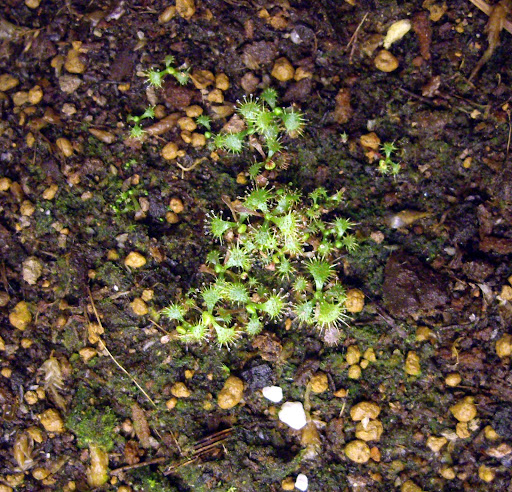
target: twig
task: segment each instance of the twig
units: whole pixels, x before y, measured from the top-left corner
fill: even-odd
[[[473,4],[486,14],[489,16],[493,8],[493,6],[488,4],[483,0],[471,0],[469,1]],[[511,34],[512,34],[512,22],[505,20],[503,26],[503,28]]]
[[[145,466],[149,466],[155,464],[159,464],[164,462],[168,459],[165,457],[161,457],[143,462],[141,462],[131,465],[126,465],[110,471],[110,474],[115,475],[123,472],[128,470],[140,468]]]
[[[217,447],[232,437],[231,435],[233,430],[232,428],[228,428],[213,434],[201,440],[197,441],[194,445],[194,450],[190,457],[186,458],[186,460],[169,466],[163,473],[164,475],[168,475],[178,468],[194,462],[206,453]]]
[[[99,337],[98,341],[103,346],[102,350],[105,350],[109,356],[113,361],[132,381],[137,387],[145,396],[156,409],[158,407],[151,398],[135,379],[131,376],[127,370],[122,366],[120,364],[115,358],[109,350],[104,342]],[[98,313],[89,287],[87,287],[89,296],[94,313],[98,323],[100,327],[104,330]]]
[[[349,58],[349,62],[351,65],[353,56],[355,49],[355,42],[357,38],[358,33],[369,14],[369,12],[367,12],[357,27],[347,45],[346,48],[350,47],[351,43],[353,45],[350,52]]]

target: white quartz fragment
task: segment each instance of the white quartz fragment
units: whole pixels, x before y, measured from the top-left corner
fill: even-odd
[[[298,490],[305,491],[308,489],[308,480],[307,476],[303,474],[299,474],[297,477],[295,482],[295,486]]]
[[[295,430],[299,430],[305,426],[307,422],[306,419],[306,415],[303,406],[301,402],[285,402],[282,406],[280,410],[278,415],[280,420]]]
[[[264,397],[273,402],[276,403],[280,402],[283,398],[283,392],[281,387],[277,386],[268,386],[261,389]]]

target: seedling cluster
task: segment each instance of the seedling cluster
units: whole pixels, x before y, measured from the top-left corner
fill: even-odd
[[[211,119],[208,115],[202,114],[196,118],[197,125],[205,128],[204,136],[211,141],[211,147],[225,150],[232,153],[240,153],[248,144],[260,152],[264,158],[266,164],[270,162],[273,156],[283,150],[282,138],[286,135],[293,138],[302,134],[305,124],[305,120],[302,113],[292,108],[285,108],[277,105],[277,91],[272,88],[266,88],[258,98],[251,96],[245,98],[237,104],[237,113],[242,121],[235,131],[222,131],[216,134],[212,133],[211,124]],[[148,84],[156,88],[160,88],[166,76],[171,75],[181,84],[186,84],[191,77],[187,72],[173,67],[174,59],[171,55],[165,58],[166,68],[160,71],[153,69],[149,70],[146,74]],[[143,138],[145,131],[141,123],[146,119],[151,119],[155,117],[154,107],[149,107],[140,115],[131,115],[126,119],[134,124],[130,131],[130,137],[139,139]]]
[[[240,132],[222,133],[213,136],[216,148],[221,148],[233,153],[240,153],[243,149],[247,140],[269,160],[277,153],[283,150],[282,139],[283,135],[294,137],[302,134],[305,124],[305,120],[302,113],[291,108],[284,108],[277,105],[277,91],[272,88],[266,88],[259,98],[249,97],[238,103],[237,112],[244,122],[244,127]],[[262,143],[264,149],[260,149]]]
[[[179,335],[185,342],[193,343],[213,339],[221,346],[233,345],[243,333],[253,336],[260,332],[265,324],[288,317],[301,324],[314,327],[323,333],[324,340],[335,343],[340,335],[339,328],[347,319],[345,304],[346,296],[336,268],[336,259],[342,249],[353,251],[357,246],[356,238],[348,232],[353,225],[349,220],[339,217],[329,221],[324,218],[332,213],[341,203],[341,192],[329,196],[325,189],[317,188],[304,199],[299,192],[287,189],[255,188],[242,199],[232,202],[227,200],[232,218],[228,220],[212,212],[208,219],[208,231],[222,247],[213,249],[208,253],[206,263],[200,270],[211,278],[199,289],[191,291],[161,311],[174,324]]]
[[[379,160],[378,169],[381,174],[386,175],[391,175],[395,177],[400,173],[401,167],[400,163],[394,162],[393,159],[393,155],[398,149],[394,144],[394,142],[385,142],[381,147],[381,149],[384,154],[384,158]]]

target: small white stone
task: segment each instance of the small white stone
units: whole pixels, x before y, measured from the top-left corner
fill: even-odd
[[[273,402],[276,403],[280,402],[283,398],[283,392],[281,387],[275,386],[268,386],[261,389],[264,397]]]
[[[295,430],[299,430],[303,428],[307,423],[306,416],[303,406],[302,402],[285,402],[282,406],[280,411],[278,415],[280,420]]]
[[[299,474],[297,477],[295,482],[295,486],[298,490],[305,491],[308,489],[308,480],[307,476],[303,474]]]

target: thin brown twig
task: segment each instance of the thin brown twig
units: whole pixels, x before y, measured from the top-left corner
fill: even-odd
[[[110,471],[110,475],[115,475],[124,472],[128,470],[140,468],[145,466],[149,466],[155,464],[159,464],[164,462],[168,459],[165,457],[160,457],[154,459],[130,465],[126,465],[115,469]]]
[[[358,33],[365,21],[369,14],[369,12],[367,12],[357,27],[347,45],[346,48],[350,47],[352,44],[352,46],[349,57],[349,62],[351,65],[356,44],[355,42],[357,38]]]
[[[213,434],[196,442],[193,446],[194,450],[191,455],[183,461],[173,464],[166,468],[163,475],[168,475],[178,468],[182,467],[194,462],[203,456],[204,454],[221,445],[230,438],[233,430],[232,428],[228,428]]]
[[[103,346],[102,350],[105,350],[114,363],[119,367],[121,371],[125,373],[131,380],[150,402],[156,409],[158,407],[151,398],[135,379],[115,358],[109,350],[106,345],[101,338],[98,338],[98,342]],[[99,326],[104,330],[101,321],[100,317],[97,310],[89,287],[87,287],[88,292],[93,311]]]

